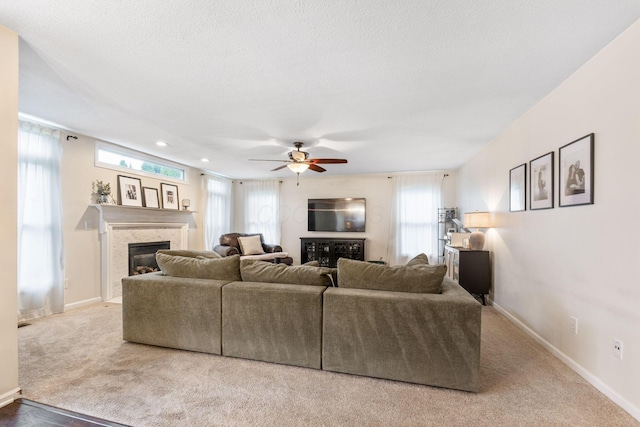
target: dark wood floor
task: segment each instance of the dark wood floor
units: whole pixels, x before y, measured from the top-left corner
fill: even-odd
[[[13,427],[45,427],[54,426],[77,427],[94,427],[98,426],[109,427],[126,427],[125,425],[103,420],[93,417],[49,406],[25,399],[19,399],[4,407],[0,408],[0,426]]]

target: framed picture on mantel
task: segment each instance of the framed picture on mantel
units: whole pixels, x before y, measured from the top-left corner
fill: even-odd
[[[143,199],[145,207],[155,208],[159,208],[159,201],[158,190],[155,188],[143,187]]]
[[[121,175],[117,175],[118,182],[118,203],[123,206],[131,206],[142,207],[141,179],[129,177]]]
[[[162,205],[163,209],[179,210],[179,203],[178,188],[176,185],[164,183],[160,183],[161,187]]]

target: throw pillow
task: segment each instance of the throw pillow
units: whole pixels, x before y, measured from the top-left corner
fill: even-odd
[[[428,265],[429,263],[428,257],[423,253],[421,253],[407,262],[406,266],[423,265]]]
[[[238,240],[242,254],[243,255],[250,255],[261,254],[265,252],[262,246],[261,240],[259,235],[255,235],[253,236],[244,236],[238,237]]]
[[[241,276],[243,281],[252,282],[275,283],[323,286],[332,286],[330,275],[331,269],[324,267],[317,267],[305,265],[295,266],[288,266],[285,264],[274,264],[258,260],[242,259],[240,263]]]
[[[158,265],[164,274],[168,276],[190,278],[211,279],[218,280],[241,281],[240,268],[240,257],[237,255],[221,258],[201,258],[170,255],[158,252],[156,258]]]
[[[186,250],[159,250],[158,253],[169,255],[178,256],[198,258],[200,257],[205,258],[221,258],[221,255],[215,252],[211,251]]]
[[[424,293],[440,293],[444,277],[446,273],[446,264],[428,265],[398,266],[392,267],[344,258],[339,258],[338,263],[338,283],[341,288],[354,288],[401,292]]]

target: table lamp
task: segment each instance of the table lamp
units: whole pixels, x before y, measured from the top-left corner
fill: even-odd
[[[484,233],[479,231],[479,228],[491,228],[490,213],[488,212],[480,212],[476,211],[474,212],[468,212],[464,214],[464,226],[467,228],[475,228],[477,231],[472,232],[469,239],[472,250],[483,250],[485,239]]]

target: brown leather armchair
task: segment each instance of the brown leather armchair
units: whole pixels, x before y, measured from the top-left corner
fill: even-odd
[[[264,239],[262,233],[227,233],[220,236],[219,241],[219,245],[214,246],[213,250],[224,257],[237,254],[243,255],[238,241],[238,237],[244,237],[256,235],[260,236],[261,244],[265,253],[269,253],[284,252],[281,246],[274,244],[268,244],[264,243]]]

